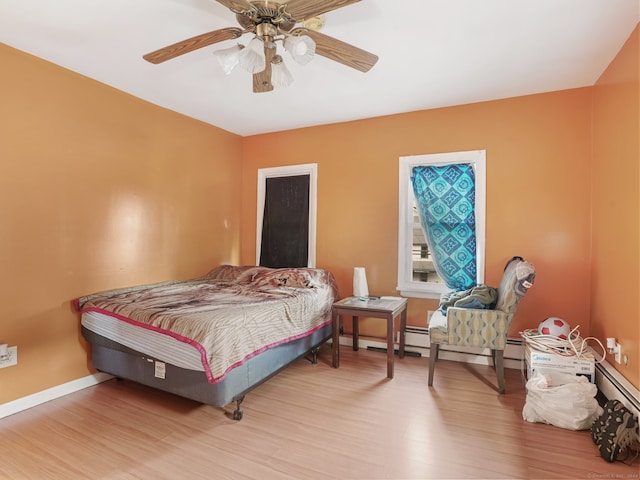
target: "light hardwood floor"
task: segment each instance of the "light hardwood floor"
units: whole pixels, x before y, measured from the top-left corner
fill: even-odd
[[[250,393],[243,404],[244,417],[240,422],[230,419],[234,404],[222,409],[200,404],[125,381],[112,380],[0,420],[0,479],[54,479],[380,479],[531,479],[535,478],[560,479],[639,479],[639,464],[608,463],[601,459],[587,431],[575,432],[541,424],[529,424],[521,418],[526,394],[519,370],[506,370],[506,394],[496,393],[494,371],[489,367],[439,361],[433,388],[427,387],[427,358],[396,358],[395,379],[386,379],[386,354],[341,347],[341,368],[332,369],[330,347],[323,346],[318,366],[301,359]]]

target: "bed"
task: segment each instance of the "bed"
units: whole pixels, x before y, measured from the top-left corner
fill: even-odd
[[[81,333],[90,344],[92,365],[96,370],[221,408],[236,401],[233,419],[240,420],[243,414],[241,407],[245,394],[280,371],[296,359],[311,353],[313,363],[317,363],[317,350],[332,334],[331,308],[338,295],[335,279],[327,270],[307,268],[287,268],[275,269],[263,267],[221,265],[202,277],[180,281],[171,281],[99,292],[75,299],[74,306],[81,315]]]

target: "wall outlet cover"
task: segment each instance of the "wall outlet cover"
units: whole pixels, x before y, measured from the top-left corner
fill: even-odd
[[[7,358],[0,359],[0,368],[3,368],[12,366],[17,365],[17,346],[7,347]]]

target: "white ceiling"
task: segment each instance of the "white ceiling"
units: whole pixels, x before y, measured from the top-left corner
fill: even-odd
[[[207,47],[155,66],[143,60],[142,55],[181,40],[220,28],[238,25],[232,12],[214,0],[0,0],[0,41],[148,101],[243,136],[385,115],[593,85],[640,21],[640,0],[366,0],[326,13],[322,32],[378,55],[380,61],[366,74],[319,56],[306,66],[300,66],[283,56],[296,81],[290,87],[268,93],[252,94],[252,75],[238,68],[225,77],[211,52],[233,44],[233,40]],[[247,35],[241,39],[244,44],[251,37]]]

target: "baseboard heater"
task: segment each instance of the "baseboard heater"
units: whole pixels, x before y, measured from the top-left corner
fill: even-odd
[[[620,401],[633,412],[636,417],[640,417],[640,391],[621,375],[611,364],[606,361],[595,364],[596,378],[596,383],[600,392],[608,399],[616,399]],[[601,355],[601,352],[596,355]]]
[[[640,418],[640,391],[620,374],[607,360],[595,364],[596,384],[601,394],[608,399],[618,399]],[[479,364],[492,364],[489,349],[469,349],[462,347],[454,347],[443,345],[440,350],[440,359]],[[420,356],[429,356],[429,339],[428,328],[409,326],[406,329],[406,339],[405,346],[412,350],[405,350],[405,355]],[[523,381],[526,381],[524,369],[524,351],[522,338],[508,338],[504,356],[505,362],[505,368],[520,369],[523,373]],[[386,348],[377,346],[383,342],[366,342],[373,345],[368,345],[366,349],[381,352],[387,352]],[[596,358],[601,358],[602,352],[592,351]],[[351,344],[349,339],[344,338],[344,345]]]
[[[445,360],[448,360],[480,364],[488,364],[492,363],[490,350],[482,348],[460,347],[443,344],[440,348],[439,357]],[[406,329],[406,339],[405,343],[406,347],[416,350],[423,355],[428,356],[430,344],[430,339],[428,329],[423,327],[408,326]],[[510,368],[519,369],[522,358],[522,343],[521,339],[513,339],[509,338],[507,341],[507,346],[504,353],[505,367]]]
[[[386,348],[370,346],[367,346],[367,350],[379,352],[387,353],[388,349]],[[407,356],[416,357],[420,357],[423,355],[419,352],[411,351],[405,349],[404,355]],[[394,354],[398,355],[399,354],[399,350],[398,349],[394,349]]]

